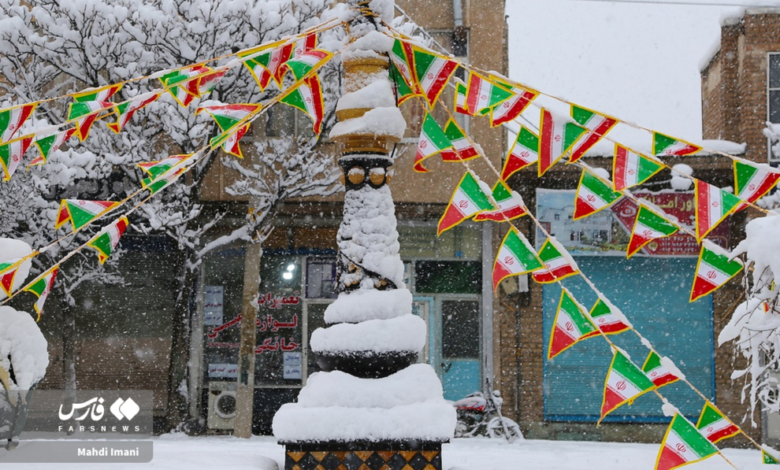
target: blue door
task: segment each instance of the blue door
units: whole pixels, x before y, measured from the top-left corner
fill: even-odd
[[[444,398],[448,400],[457,400],[469,394],[480,390],[480,338],[481,334],[480,323],[480,302],[476,300],[457,300],[441,299],[440,304],[440,356],[440,370],[444,391]]]

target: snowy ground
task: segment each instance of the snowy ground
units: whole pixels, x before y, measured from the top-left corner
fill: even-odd
[[[443,447],[444,469],[473,470],[518,470],[522,469],[567,470],[635,470],[653,470],[659,445],[649,444],[627,444],[588,442],[536,441],[531,440],[510,444],[501,441],[485,439],[458,439]],[[149,464],[124,465],[120,464],[57,464],[56,469],[73,469],[110,468],[114,470],[137,468],[173,470],[208,468],[228,468],[232,470],[264,470],[268,467],[266,457],[275,460],[283,469],[283,449],[270,437],[255,437],[249,440],[243,440],[231,437],[202,437],[198,438],[175,435],[167,435],[154,439],[154,460]],[[764,467],[760,462],[759,451],[727,449],[724,453],[740,470],[757,470]],[[733,468],[717,455],[703,462],[686,467],[686,470],[724,470]],[[47,470],[53,467],[49,464],[17,464],[18,468],[30,470]]]

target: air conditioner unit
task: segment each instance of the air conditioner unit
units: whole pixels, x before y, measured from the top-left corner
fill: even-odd
[[[218,429],[225,430],[234,428],[234,424],[236,412],[236,385],[235,381],[228,382],[220,381],[212,381],[209,383],[208,406],[208,425],[209,429]]]

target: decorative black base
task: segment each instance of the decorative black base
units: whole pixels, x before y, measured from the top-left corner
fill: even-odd
[[[417,361],[418,354],[409,352],[397,353],[378,354],[367,352],[359,352],[357,353],[316,353],[316,362],[322,370],[328,372],[336,370],[344,372],[360,378],[382,378],[393,374],[409,366]]]
[[[441,443],[437,442],[405,441],[401,442],[346,442],[324,443],[280,443],[285,445],[285,470],[442,470],[441,451]]]

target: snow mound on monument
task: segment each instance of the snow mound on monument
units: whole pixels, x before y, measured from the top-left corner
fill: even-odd
[[[400,289],[384,291],[372,290],[359,290],[352,293],[341,293],[336,301],[328,306],[324,314],[325,322],[329,324],[346,322],[353,323],[376,319],[389,319],[412,313],[411,307],[413,299],[411,292],[407,289]]]
[[[398,317],[385,320],[370,320],[357,323],[341,323],[325,328],[319,328],[312,333],[310,345],[315,352],[359,352],[368,351],[377,353],[394,352],[418,352],[424,347],[426,338],[426,326],[425,321],[414,315],[407,314]]]
[[[12,387],[18,390],[28,390],[44,377],[49,361],[47,349],[47,342],[30,313],[18,311],[9,306],[0,306],[0,366],[7,371],[13,371],[16,383]]]

